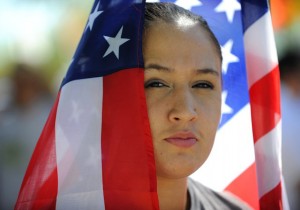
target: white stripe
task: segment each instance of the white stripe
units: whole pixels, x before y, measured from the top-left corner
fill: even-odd
[[[278,63],[277,56],[276,46],[275,44],[274,37],[271,20],[269,12],[268,12],[250,26],[244,34],[245,53],[246,57],[246,61],[248,80],[248,86],[249,88],[257,81],[267,74],[276,67]]]
[[[251,119],[250,112],[250,108],[249,104],[248,104],[217,132],[216,140],[214,144],[213,149],[209,157],[202,167],[192,174],[192,178],[196,180],[217,191],[222,191],[235,179],[242,173],[250,166],[254,163],[255,159],[254,154],[254,148],[253,144]]]
[[[57,159],[58,181],[58,191],[56,207],[57,210],[65,210],[88,209],[93,210],[100,209],[104,209],[104,204],[102,178],[101,145],[101,137],[103,82],[102,78],[94,78],[90,79],[86,79],[73,81],[67,84],[62,88],[58,107],[56,123],[56,147]]]
[[[259,189],[259,195],[260,197],[271,190],[279,184],[281,180],[281,150],[280,152],[281,144],[281,120],[274,129],[261,138],[255,143],[256,159],[258,177]]]

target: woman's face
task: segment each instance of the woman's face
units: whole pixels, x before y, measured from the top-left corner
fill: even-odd
[[[220,118],[221,102],[221,62],[216,49],[207,33],[197,25],[183,26],[163,23],[159,23],[148,28],[144,35],[143,52],[145,67],[145,90],[149,117],[153,141],[156,164],[157,176],[167,178],[183,178],[189,175],[201,166],[207,158],[211,150]]]

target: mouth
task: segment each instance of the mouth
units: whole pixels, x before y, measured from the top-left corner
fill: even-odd
[[[173,135],[169,137],[164,139],[166,141],[169,143],[179,147],[185,148],[189,148],[191,147],[198,141],[195,135],[191,132],[178,132]]]

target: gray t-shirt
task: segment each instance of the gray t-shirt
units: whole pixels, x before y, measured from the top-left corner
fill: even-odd
[[[226,193],[222,193],[216,192],[193,180],[189,178],[188,181],[188,191],[190,198],[190,210],[246,210],[251,209],[248,205],[244,203],[237,198],[232,195]]]

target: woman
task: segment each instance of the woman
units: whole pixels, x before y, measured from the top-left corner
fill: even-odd
[[[95,23],[93,32],[99,39],[91,41],[84,37],[60,91],[60,95],[44,129],[24,179],[15,209],[149,209],[157,207],[155,181],[152,177],[152,144],[144,150],[132,143],[139,143],[144,146],[143,138],[150,137],[144,130],[129,130],[128,127],[122,131],[113,129],[132,121],[124,117],[131,117],[133,112],[126,113],[124,104],[128,105],[127,94],[137,91],[138,101],[144,102],[140,89],[140,68],[116,72],[117,76],[111,75],[100,79],[99,55],[94,56],[95,52],[99,52],[99,45],[106,40],[101,37],[102,27],[97,28]],[[219,194],[187,178],[200,167],[208,157],[212,147],[220,118],[221,98],[221,64],[222,58],[219,44],[203,19],[187,11],[172,4],[146,4],[144,37],[143,41],[143,52],[145,68],[144,75],[144,84],[155,157],[159,206],[161,210],[206,209],[248,209],[235,198]],[[125,92],[124,97],[114,93],[111,100],[104,97],[103,102],[97,97],[103,89],[112,90],[119,94]],[[150,158],[151,166],[139,169],[146,161],[134,158]],[[71,119],[74,115],[74,103],[75,111],[80,110],[82,119]],[[107,107],[100,121],[99,106]],[[136,147],[141,150],[137,154],[128,154],[128,147],[132,153]],[[99,1],[96,1],[95,10],[100,14]],[[136,106],[133,101],[132,107],[144,108],[144,103]],[[103,12],[103,14],[110,14],[118,11],[116,6],[112,12]],[[89,38],[94,38],[88,28],[86,32]],[[112,59],[119,58],[116,53],[112,53]],[[145,116],[131,122],[141,122]],[[151,183],[143,182],[145,177],[150,179]],[[84,47],[85,43],[93,43],[93,46]],[[143,154],[149,152],[149,157]],[[120,113],[127,114],[120,117]],[[91,13],[92,20],[95,14]],[[140,132],[144,135],[135,135]],[[99,132],[101,126],[101,138]]]
[[[152,134],[156,164],[157,184],[160,209],[247,209],[248,207],[232,197],[219,195],[187,177],[200,167],[208,157],[213,145],[221,113],[221,96],[222,88],[221,69],[222,57],[220,47],[217,40],[205,21],[200,17],[188,11],[173,4],[165,3],[146,4],[144,37],[143,44],[143,53],[145,65],[145,90],[149,117]]]

